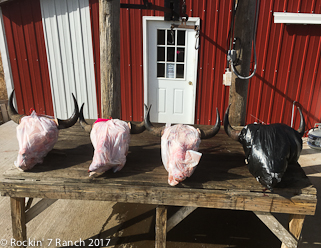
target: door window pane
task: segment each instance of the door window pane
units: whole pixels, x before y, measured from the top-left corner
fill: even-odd
[[[175,37],[176,31],[174,30],[167,30],[167,45],[175,45]]]
[[[165,45],[165,30],[157,30],[157,45]]]
[[[176,78],[184,78],[184,64],[177,64],[176,71]]]
[[[181,45],[185,46],[185,31],[183,30],[178,30],[177,33],[177,45]]]
[[[168,47],[167,50],[167,61],[172,62],[174,62],[175,56],[175,48],[173,47]]]
[[[163,63],[157,63],[157,77],[165,77],[165,64]]]
[[[175,78],[175,74],[174,67],[175,69],[175,64],[171,63],[168,63],[167,66],[167,78]]]
[[[157,43],[156,47],[157,51],[157,77],[168,78],[176,78],[181,79],[185,78],[185,68],[186,60],[185,62],[186,40],[186,30],[157,29]]]
[[[157,47],[157,61],[165,61],[165,47]]]
[[[177,48],[177,57],[176,61],[179,62],[184,62],[185,50],[185,48]]]

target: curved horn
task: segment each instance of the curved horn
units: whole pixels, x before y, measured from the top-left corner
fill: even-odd
[[[298,106],[297,108],[299,110],[300,116],[300,125],[298,130],[297,130],[302,138],[305,132],[305,121],[301,110]]]
[[[8,112],[10,119],[14,121],[14,122],[18,124],[20,123],[20,119],[26,115],[22,115],[18,114],[18,113],[14,107],[13,103],[13,99],[14,93],[15,90],[14,89],[10,95],[8,102]]]
[[[142,122],[137,124],[132,122],[130,122],[131,127],[130,132],[130,134],[138,134],[143,132],[144,130],[145,132],[146,127],[145,129],[145,124],[143,120]]]
[[[225,131],[228,135],[230,137],[234,140],[239,141],[239,137],[240,131],[237,131],[233,129],[229,122],[228,115],[229,117],[229,111],[231,104],[230,104],[227,109],[224,117],[224,127]]]
[[[157,127],[159,128],[154,127],[150,121],[150,114],[151,104],[147,111],[144,122],[145,124],[146,129],[149,131],[154,135],[161,137],[162,135],[162,133],[165,127],[164,126],[162,127]]]
[[[75,105],[74,111],[72,115],[69,119],[65,120],[61,120],[57,118],[58,125],[58,129],[62,129],[71,127],[72,126],[77,122],[79,115],[79,110],[77,102],[73,94],[72,95],[74,101],[74,105]]]
[[[83,115],[83,111],[84,103],[83,103],[80,110],[79,117],[79,121],[82,127],[86,132],[90,133],[92,128],[92,125],[89,125],[85,120]]]
[[[214,126],[210,129],[205,131],[201,129],[199,129],[200,131],[201,139],[207,139],[213,137],[217,134],[220,129],[221,124],[220,121],[220,117],[219,112],[217,107],[216,109],[216,122]]]
[[[146,128],[145,127],[145,120],[143,121],[142,122],[137,124],[132,122],[130,122],[131,127],[130,132],[132,134],[138,134],[143,132],[143,130],[144,132]],[[145,103],[145,107],[146,113],[148,109]]]

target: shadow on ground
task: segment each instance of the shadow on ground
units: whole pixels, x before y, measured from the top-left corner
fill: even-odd
[[[262,248],[281,247],[281,243],[259,219],[251,212],[241,211],[198,208],[174,228],[167,234],[167,247],[170,248],[197,248],[204,247],[215,248],[219,247],[256,248]],[[86,245],[92,239],[101,239],[103,240],[110,239],[109,247],[144,247],[142,248],[155,247],[155,206],[151,205],[137,204],[129,204],[117,203],[113,208],[113,212],[111,215],[117,214],[121,224],[107,230],[102,230],[101,233],[86,240]],[[275,215],[282,224],[286,225],[287,215]],[[168,217],[174,214],[180,207],[169,207],[168,212]]]

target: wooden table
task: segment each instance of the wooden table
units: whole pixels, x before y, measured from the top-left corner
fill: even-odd
[[[4,173],[0,179],[0,191],[3,196],[10,196],[11,202],[13,237],[17,240],[27,240],[26,223],[42,211],[56,199],[68,199],[110,201],[129,203],[156,204],[156,247],[166,247],[166,233],[189,214],[198,207],[240,210],[253,211],[283,243],[282,247],[297,247],[305,215],[314,215],[317,202],[316,190],[307,178],[299,164],[290,165],[282,181],[272,194],[268,191],[264,193],[263,188],[248,171],[244,161],[244,153],[240,144],[230,139],[222,129],[215,137],[201,142],[200,151],[203,155],[199,164],[193,175],[175,187],[168,185],[167,181],[168,175],[162,164],[160,153],[160,138],[153,136],[146,131],[140,134],[132,135],[126,166],[118,173],[108,172],[97,178],[90,179],[87,172],[93,156],[93,148],[90,141],[89,135],[82,130],[78,124],[71,128],[60,131],[59,139],[53,150],[47,156],[43,164],[36,165],[33,169],[27,172],[21,172],[14,168],[10,169]],[[278,222],[271,213],[285,213],[290,215],[289,231]],[[183,207],[167,221],[167,206],[179,206]],[[40,203],[30,209],[30,202],[24,203],[27,198],[43,198]]]

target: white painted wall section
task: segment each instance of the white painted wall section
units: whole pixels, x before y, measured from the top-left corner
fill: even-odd
[[[41,5],[42,17],[49,69],[54,109],[55,116],[59,118],[68,118],[73,113],[73,103],[71,95],[73,93],[76,98],[80,108],[81,104],[85,102],[84,113],[85,118],[97,119],[97,100],[95,86],[93,51],[89,4],[89,0],[40,0]]]

